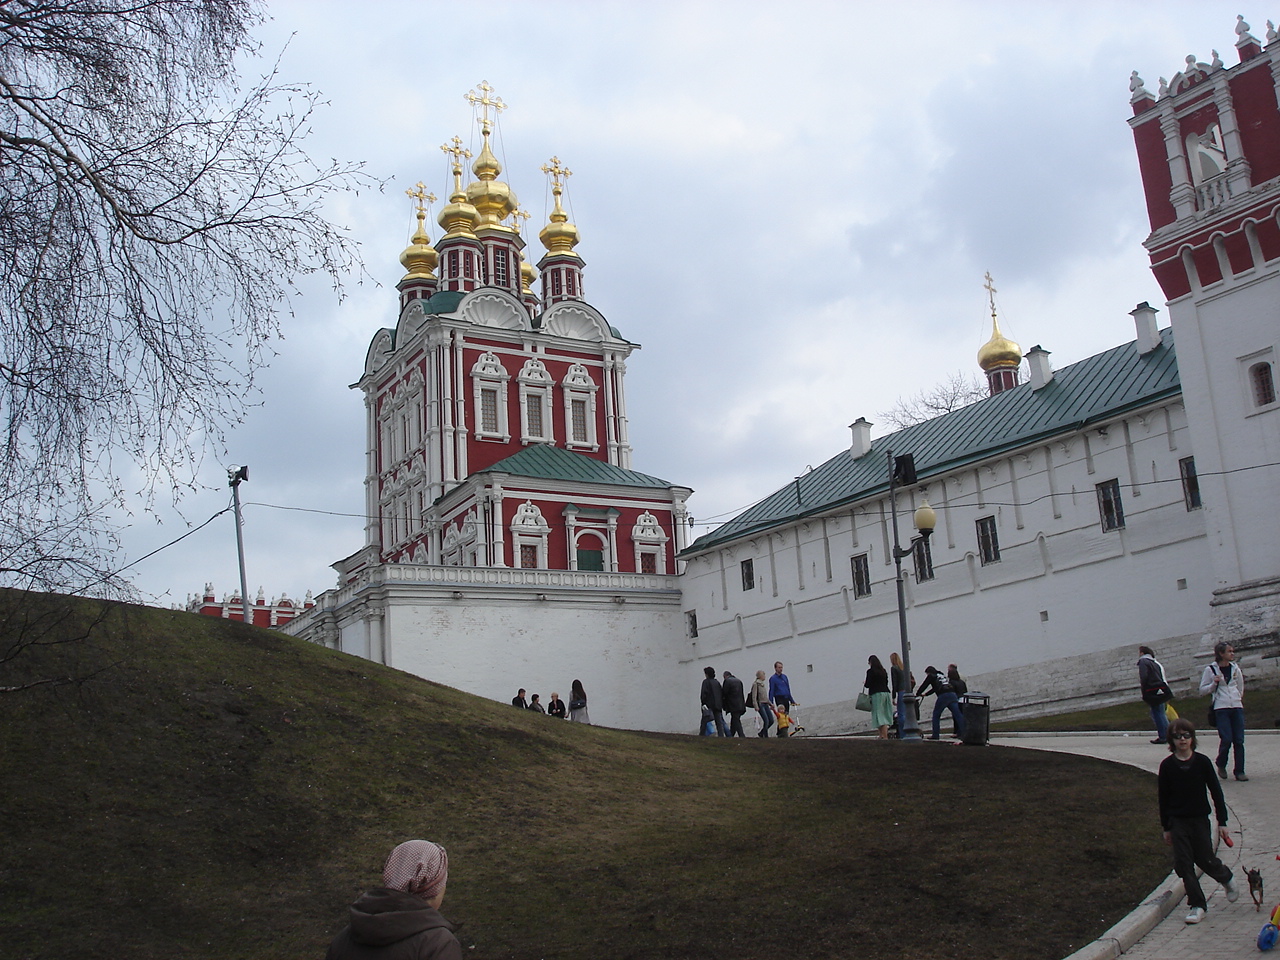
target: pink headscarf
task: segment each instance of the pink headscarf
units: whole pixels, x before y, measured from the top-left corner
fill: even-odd
[[[426,840],[411,840],[400,844],[389,854],[383,869],[383,885],[387,888],[412,894],[424,900],[430,900],[442,890],[447,879],[448,869],[447,853],[442,846]]]

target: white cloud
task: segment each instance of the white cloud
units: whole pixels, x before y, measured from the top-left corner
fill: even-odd
[[[1040,342],[1059,366],[1133,337],[1128,312],[1139,299],[1161,304],[1140,248],[1147,226],[1127,119],[1129,70],[1137,68],[1152,89],[1194,50],[1204,59],[1213,45],[1231,62],[1236,8],[1219,2],[1121,3],[687,3],[511,2],[464,10],[452,3],[382,1],[362,4],[274,2],[264,45],[275,51],[296,31],[283,59],[282,76],[312,81],[331,103],[315,119],[314,155],[362,160],[388,187],[338,201],[331,210],[361,241],[370,277],[339,305],[319,284],[308,283],[263,386],[262,406],[230,438],[229,460],[252,464],[245,501],[353,513],[364,511],[364,408],[356,381],[373,332],[394,322],[398,258],[414,223],[404,189],[421,179],[443,200],[451,187],[439,143],[476,130],[463,94],[485,78],[507,103],[499,144],[507,178],[530,213],[530,246],[550,206],[540,165],[555,153],[575,171],[567,195],[581,231],[588,297],[629,338],[645,345],[629,362],[628,401],[636,468],[697,488],[692,510],[700,519],[747,505],[848,446],[847,424],[972,364],[990,329],[982,273],[993,271],[1006,330],[1026,346]],[[362,520],[252,507],[245,511],[250,590],[297,595],[333,585],[330,564],[363,544]],[[234,530],[224,518],[137,569],[144,589],[180,600],[212,578],[220,593],[236,586]],[[197,523],[226,504],[225,463],[209,459],[200,476],[210,490],[187,501],[185,513]],[[182,524],[173,518],[161,528],[141,522],[125,541],[134,557],[178,534]]]

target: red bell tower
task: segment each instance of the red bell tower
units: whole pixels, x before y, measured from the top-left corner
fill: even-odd
[[[1133,129],[1152,232],[1146,242],[1154,274],[1167,299],[1217,584],[1210,622],[1212,636],[1248,646],[1274,645],[1280,628],[1280,511],[1275,509],[1275,492],[1280,486],[1280,407],[1275,392],[1280,329],[1280,35],[1269,25],[1264,45],[1240,16],[1235,26],[1238,62],[1228,68],[1215,50],[1207,63],[1190,54],[1171,80],[1162,79],[1154,96],[1134,70],[1130,80]]]

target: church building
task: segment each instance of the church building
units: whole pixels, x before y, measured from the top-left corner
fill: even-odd
[[[522,211],[493,151],[496,121],[505,105],[484,82],[467,96],[477,111],[481,144],[464,183],[464,162],[473,158],[459,136],[441,146],[451,164],[451,193],[437,220],[443,233],[433,245],[424,223],[434,198],[420,182],[413,191],[418,227],[402,257],[398,321],[373,335],[359,382],[367,414],[365,544],[336,565],[339,587],[318,597],[315,609],[290,627],[290,632],[477,693],[506,699],[518,687],[567,693],[574,678],[608,708],[595,711],[599,721],[622,723],[644,702],[643,683],[670,669],[656,638],[680,633],[676,557],[686,544],[686,501],[692,490],[632,469],[625,398],[626,360],[640,346],[624,338],[587,299],[580,239],[561,202],[570,170],[553,156],[541,169],[550,179],[554,206],[538,238],[545,250],[534,267],[521,234]]]
[[[622,380],[632,345],[585,301],[577,232],[559,202],[568,173],[554,157],[547,167],[557,202],[544,230],[539,294],[513,216],[518,208],[488,145],[499,102],[480,87],[482,147],[463,186],[461,141],[451,143],[453,190],[434,249],[424,228],[426,188],[415,190],[420,227],[405,255],[398,324],[375,334],[360,382],[369,415],[366,546],[336,565],[340,581],[287,631],[496,699],[540,683],[534,670],[549,661],[603,693],[593,721],[646,729],[688,730],[704,666],[746,677],[783,660],[810,732],[843,732],[867,726],[853,706],[870,653],[885,660],[899,645],[892,533],[895,517],[909,528],[905,599],[914,669],[957,662],[972,688],[990,694],[995,715],[1055,711],[1136,697],[1137,645],[1153,646],[1176,684],[1198,673],[1215,639],[1230,639],[1251,676],[1280,674],[1280,515],[1270,503],[1280,483],[1280,401],[1275,390],[1280,304],[1280,38],[1270,26],[1263,42],[1238,18],[1235,65],[1191,58],[1152,95],[1135,72],[1130,79],[1133,130],[1152,229],[1146,248],[1167,301],[1167,327],[1145,302],[1124,319],[1126,342],[1055,370],[1043,345],[1024,350],[1002,333],[990,277],[992,337],[977,354],[990,394],[977,403],[873,439],[871,422],[855,419],[847,446],[717,529],[685,544],[687,489],[632,470]],[[909,517],[926,501],[938,516],[933,537],[913,539]],[[910,453],[915,471],[889,495],[892,463]]]

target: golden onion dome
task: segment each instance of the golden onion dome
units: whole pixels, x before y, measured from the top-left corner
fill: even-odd
[[[981,347],[977,354],[978,364],[985,372],[1000,367],[1020,365],[1023,356],[1019,344],[1003,336],[993,311],[993,333],[989,341]]]
[[[535,268],[528,260],[523,260],[521,266],[522,294],[533,294],[532,285],[536,279],[537,275]]]
[[[468,202],[466,192],[462,189],[461,176],[461,164],[456,159],[453,165],[454,191],[450,198],[450,203],[443,208],[438,218],[438,222],[445,230],[448,237],[464,236],[474,238],[474,230],[481,217],[474,205]]]
[[[549,255],[580,257],[573,249],[579,241],[579,232],[575,225],[568,222],[568,218],[561,204],[562,188],[557,184],[553,189],[555,205],[548,224],[540,231],[539,238],[548,251]]]
[[[418,227],[411,239],[410,245],[401,254],[400,261],[407,271],[402,281],[413,279],[434,279],[434,270],[438,262],[438,253],[432,246],[424,225],[425,211],[418,211]]]
[[[518,202],[509,185],[496,179],[502,168],[489,146],[490,130],[486,125],[483,130],[483,146],[472,167],[473,172],[479,178],[467,186],[466,197],[479,213],[481,225],[487,228],[496,227],[506,230],[512,229],[503,223],[518,206]]]

